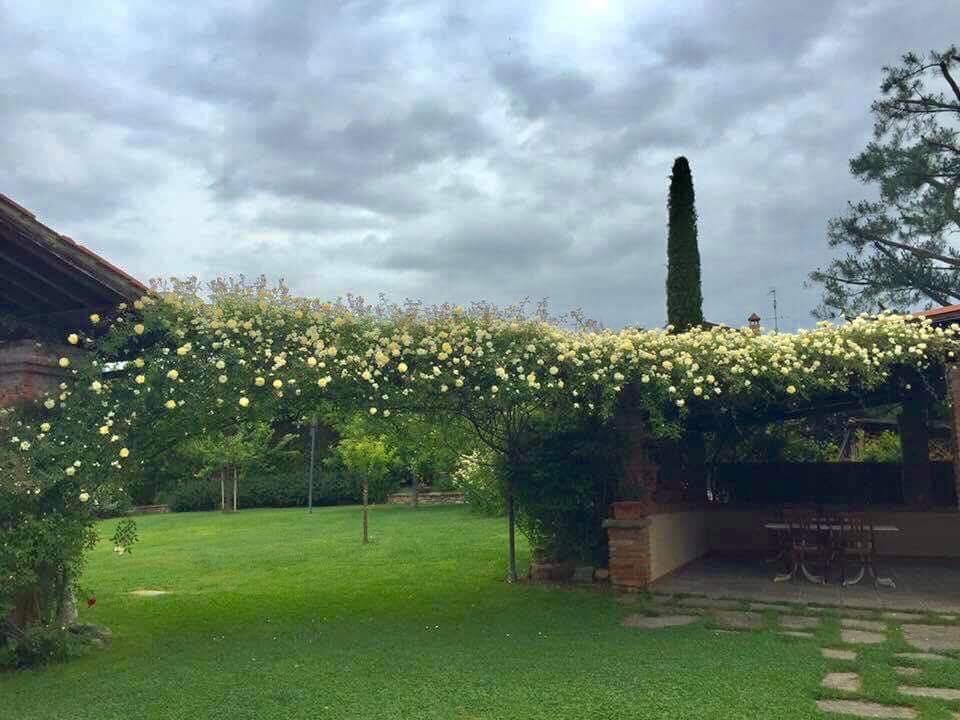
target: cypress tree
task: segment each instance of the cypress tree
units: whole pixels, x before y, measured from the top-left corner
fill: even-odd
[[[672,170],[668,202],[668,269],[666,285],[668,322],[679,333],[703,323],[700,258],[698,247],[694,189],[689,163],[684,156],[675,159]]]

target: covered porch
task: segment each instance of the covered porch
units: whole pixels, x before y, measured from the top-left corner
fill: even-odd
[[[880,571],[896,580],[896,588],[876,587],[867,581],[847,588],[835,583],[820,585],[801,580],[782,583],[771,582],[772,571],[762,558],[711,554],[700,558],[653,582],[649,589],[652,593],[660,595],[694,595],[717,599],[735,599],[758,603],[789,603],[805,605],[878,609],[886,611],[916,611],[960,616],[960,558],[945,559],[927,558],[882,558]]]

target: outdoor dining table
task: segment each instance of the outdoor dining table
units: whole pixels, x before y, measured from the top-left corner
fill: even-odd
[[[775,576],[773,582],[782,582],[792,579],[799,569],[807,580],[816,584],[826,584],[825,579],[810,572],[805,563],[801,561],[794,564],[788,573]],[[831,531],[838,532],[843,529],[843,525],[828,519],[814,518],[811,523],[818,531]],[[879,524],[870,526],[871,531],[875,533],[890,533],[899,532],[900,528],[896,526]],[[767,530],[780,531],[787,531],[791,529],[791,524],[784,522],[767,522],[764,526]],[[888,587],[896,588],[895,582],[892,578],[875,576],[876,584]],[[863,565],[855,579],[843,582],[844,586],[858,584],[863,578],[867,568]],[[873,576],[874,572],[871,564],[870,570]]]

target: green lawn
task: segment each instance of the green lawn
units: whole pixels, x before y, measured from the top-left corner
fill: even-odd
[[[65,665],[0,676],[0,719],[251,718],[405,718],[545,718],[783,719],[819,717],[813,705],[826,666],[814,641],[781,637],[772,632],[721,635],[702,625],[652,632],[624,629],[618,622],[627,611],[608,593],[503,583],[505,534],[504,522],[476,517],[463,508],[377,508],[371,513],[372,544],[361,546],[358,509],[248,510],[233,516],[205,512],[139,518],[140,542],[130,556],[116,557],[106,542],[94,552],[84,581],[99,602],[81,618],[110,626],[116,635],[112,646]],[[171,595],[145,598],[127,594],[137,588],[170,590]],[[876,680],[880,698],[893,679]]]

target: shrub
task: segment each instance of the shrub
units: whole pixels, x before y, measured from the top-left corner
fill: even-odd
[[[545,429],[532,437],[510,470],[514,486],[519,526],[537,551],[555,560],[575,560],[605,564],[607,556],[606,535],[601,525],[615,493],[620,468],[617,436],[607,425],[591,418],[559,430]]]
[[[36,667],[55,662],[61,662],[80,655],[87,648],[87,643],[69,630],[60,626],[40,625],[31,625],[18,632],[16,636],[9,639],[4,647],[0,648],[0,668],[5,667],[19,669]]]
[[[505,503],[500,464],[494,455],[488,451],[476,451],[461,458],[452,477],[452,487],[463,492],[465,501],[474,510],[487,516],[496,516],[505,514]]]

